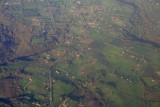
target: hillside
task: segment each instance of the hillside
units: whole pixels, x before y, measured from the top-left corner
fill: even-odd
[[[0,87],[0,106],[7,107],[59,107],[160,107],[160,11],[160,0],[1,0],[0,3]]]

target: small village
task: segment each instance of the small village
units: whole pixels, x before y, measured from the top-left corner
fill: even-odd
[[[0,3],[0,82],[0,107],[73,107],[159,107],[160,97],[159,90],[160,92],[160,50],[159,35],[160,33],[158,29],[160,25],[158,17],[160,17],[157,11],[160,9],[159,1],[149,0],[150,1],[143,0],[141,1],[135,0],[56,0],[2,0]],[[152,7],[153,12],[149,12],[145,9]],[[151,23],[153,20],[155,24]],[[154,16],[152,20],[151,16]]]

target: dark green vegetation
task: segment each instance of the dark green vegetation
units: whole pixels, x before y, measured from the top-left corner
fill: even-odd
[[[0,0],[0,107],[160,107],[160,0]]]

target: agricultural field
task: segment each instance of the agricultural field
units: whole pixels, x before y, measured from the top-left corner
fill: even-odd
[[[0,0],[0,107],[160,107],[160,0]]]

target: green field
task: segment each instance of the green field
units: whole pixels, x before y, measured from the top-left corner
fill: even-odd
[[[160,8],[160,2],[157,0],[89,0],[20,0],[2,0],[0,3],[0,86],[3,86],[0,90],[0,107],[52,107],[160,107],[160,41],[159,37],[160,31],[160,16],[159,12]],[[10,82],[10,86],[4,84]]]

